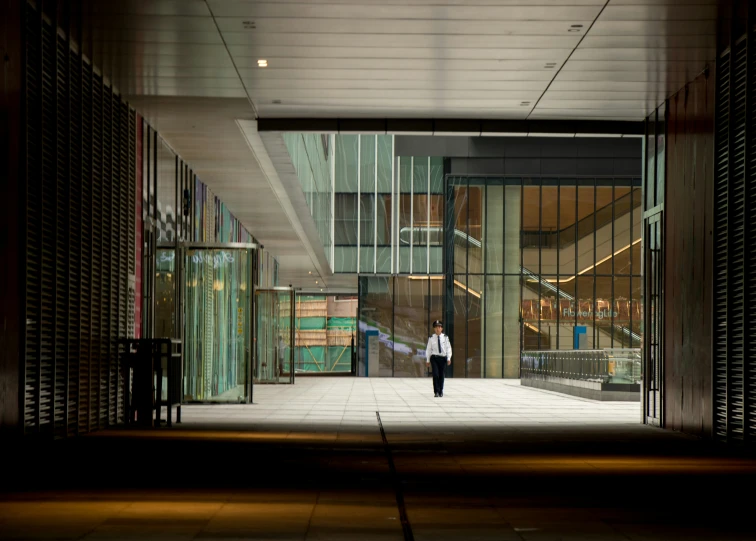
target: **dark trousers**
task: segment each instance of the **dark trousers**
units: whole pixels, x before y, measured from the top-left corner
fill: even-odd
[[[433,383],[434,393],[443,393],[445,374],[445,369],[447,365],[447,358],[444,356],[439,356],[433,355],[431,358],[431,365],[433,377]]]

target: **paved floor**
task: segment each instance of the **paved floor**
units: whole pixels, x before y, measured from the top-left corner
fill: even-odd
[[[638,403],[599,403],[518,386],[517,382],[459,380],[447,382],[444,398],[433,398],[429,380],[300,379],[295,386],[256,386],[254,406],[185,406],[182,426],[157,430],[119,429],[42,445],[27,440],[6,445],[6,471],[0,494],[0,539],[345,540],[614,540],[631,541],[756,539],[748,491],[756,480],[756,460],[744,449],[718,446],[639,424]],[[385,441],[375,413],[380,412]]]

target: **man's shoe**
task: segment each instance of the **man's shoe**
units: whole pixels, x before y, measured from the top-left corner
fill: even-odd
[[[438,394],[439,397],[443,397],[443,392],[442,392]]]
[[[434,393],[434,397],[439,397],[439,393]]]

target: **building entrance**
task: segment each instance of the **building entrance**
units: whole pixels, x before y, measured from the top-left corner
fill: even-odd
[[[253,293],[256,244],[200,245],[186,244],[180,248],[183,282],[178,288],[183,291],[181,306],[178,311],[184,318],[184,400],[189,401],[250,402],[252,393],[251,365],[253,337]]]

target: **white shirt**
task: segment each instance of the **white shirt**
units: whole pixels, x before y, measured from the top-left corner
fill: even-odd
[[[447,361],[451,360],[452,354],[452,348],[448,336],[443,333],[436,335],[435,333],[429,338],[426,350],[426,361],[429,362],[432,355],[446,356]],[[441,345],[441,349],[439,352],[439,341],[438,336],[440,336]]]

